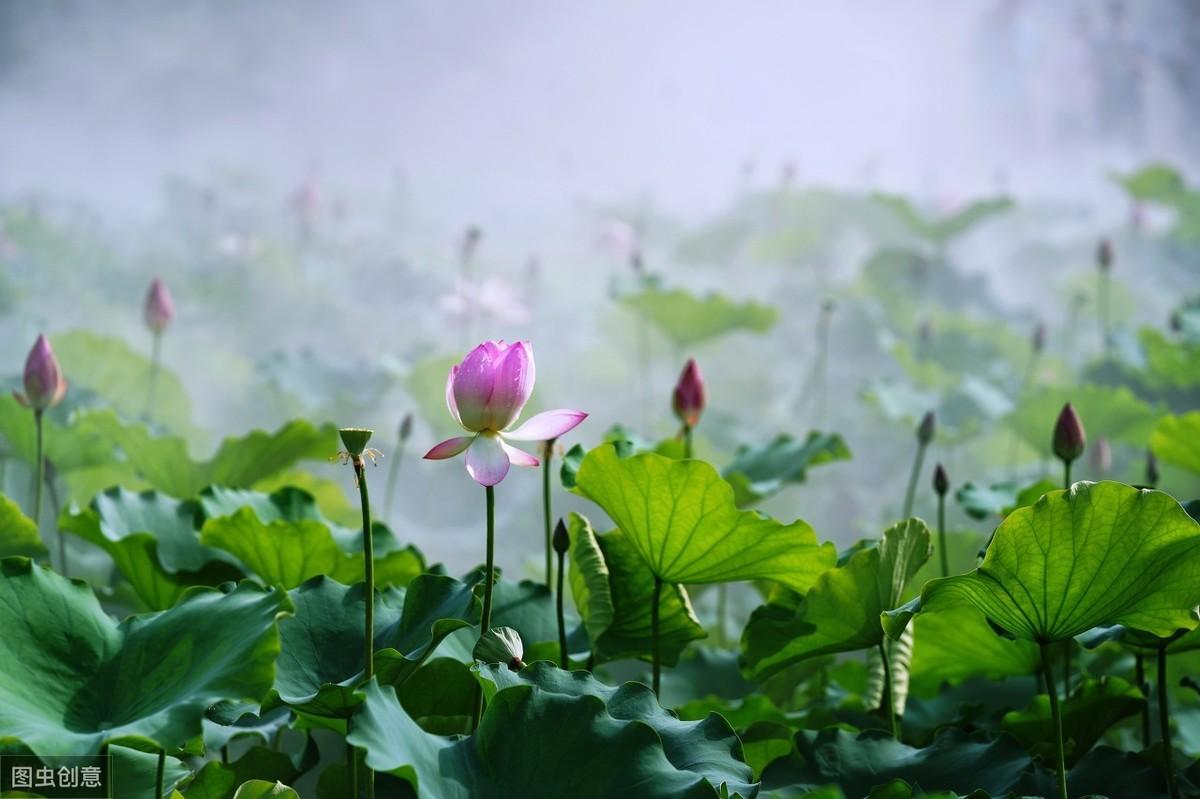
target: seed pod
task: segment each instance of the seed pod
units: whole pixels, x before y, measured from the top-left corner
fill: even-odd
[[[373,430],[362,428],[341,428],[339,432],[340,437],[347,451],[354,456],[361,456],[365,450],[368,442],[373,434]]]

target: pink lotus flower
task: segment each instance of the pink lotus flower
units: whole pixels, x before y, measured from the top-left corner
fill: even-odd
[[[43,411],[58,404],[63,397],[67,388],[67,381],[63,378],[59,364],[48,341],[44,335],[39,335],[27,358],[24,371],[24,392],[14,391],[14,396],[21,404],[38,412]]]
[[[173,319],[175,311],[172,298],[164,282],[160,279],[155,279],[152,283],[145,300],[144,309],[144,317],[147,325],[151,331],[157,334],[162,332]]]
[[[462,427],[473,435],[452,438],[435,445],[424,457],[428,459],[447,459],[466,451],[466,468],[472,479],[484,486],[494,486],[503,480],[512,464],[523,466],[539,466],[538,458],[510,445],[505,441],[544,441],[560,437],[586,419],[587,413],[564,409],[547,411],[536,415],[514,430],[510,430],[531,395],[535,380],[535,367],[530,343],[521,341],[507,346],[502,340],[481,343],[450,371],[446,388],[446,402],[451,414]]]

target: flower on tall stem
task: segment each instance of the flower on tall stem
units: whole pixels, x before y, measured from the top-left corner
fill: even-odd
[[[64,396],[67,388],[67,382],[51,346],[45,335],[39,334],[26,359],[23,377],[24,391],[14,391],[14,396],[19,403],[33,411],[36,434],[36,470],[32,517],[35,524],[39,524],[42,489],[45,481],[46,467],[44,448],[43,413],[58,404]],[[66,575],[65,538],[59,533],[59,569]]]
[[[172,297],[165,283],[160,279],[156,278],[152,282],[144,302],[144,317],[147,327],[156,335],[161,334],[172,321],[175,314],[175,309]]]

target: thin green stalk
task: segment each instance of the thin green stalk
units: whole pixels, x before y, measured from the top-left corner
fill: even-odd
[[[33,522],[40,527],[40,513],[42,493],[42,487],[45,475],[45,468],[43,432],[43,410],[37,408],[34,412],[36,435],[36,478],[34,490],[33,512]]]
[[[1071,461],[1064,461],[1064,489],[1070,489],[1071,485]]]
[[[905,519],[910,518],[912,513],[915,497],[916,486],[922,467],[927,444],[919,443],[913,464],[906,492],[902,517]]]
[[[364,682],[369,682],[374,676],[373,662],[374,602],[375,590],[373,544],[373,537],[368,486],[366,477],[364,458],[360,455],[356,455],[353,462],[360,495],[360,500],[363,525],[363,545],[365,589],[364,606],[365,613],[364,622]],[[365,773],[365,779],[368,799],[374,799],[374,772],[368,767]]]
[[[556,601],[556,609],[560,656],[560,665],[564,670],[569,669],[569,657],[565,622],[564,599],[565,553],[558,553],[558,567]]]
[[[347,740],[346,747],[346,757],[350,786],[350,794],[353,799],[358,799],[359,795],[358,785],[357,760],[356,753],[354,748]],[[351,722],[348,718],[347,723],[347,736],[349,735]]]
[[[938,528],[938,536],[940,557],[941,571],[943,577],[949,576],[948,553],[947,555],[945,528],[945,494],[938,493],[938,500],[937,516]]]
[[[153,336],[152,357],[151,369],[147,397],[146,408],[144,416],[147,421],[152,421],[152,416],[160,367],[161,349],[161,332],[155,332]]]
[[[385,490],[384,519],[390,524],[392,520],[391,510],[392,511],[395,488],[397,482],[400,464],[403,458],[405,446],[404,438],[399,438],[395,452],[390,464]]]
[[[1109,305],[1110,287],[1109,275],[1107,270],[1101,270],[1099,275],[1098,296],[1098,313],[1104,358],[1109,361],[1111,353],[1111,345],[1109,333],[1109,325],[1110,309]]]
[[[661,656],[660,633],[660,602],[663,583],[660,577],[655,574],[651,613],[652,637],[652,687],[656,696],[660,696],[661,680]]]
[[[226,744],[221,747],[220,754],[221,758],[221,762],[228,764],[230,761],[230,753],[229,746],[230,745]]]
[[[693,430],[692,425],[684,424],[682,429],[684,450],[684,459],[692,459],[693,455]]]
[[[1147,697],[1147,703],[1143,706],[1141,718],[1143,748],[1149,747],[1151,740],[1151,724],[1148,698],[1148,687],[1146,682],[1145,673],[1144,655],[1138,652],[1135,656],[1135,678],[1137,687]]]
[[[1063,696],[1064,700],[1070,697],[1071,690],[1070,681],[1072,666],[1072,657],[1071,640],[1064,641],[1063,664]]]
[[[898,719],[895,710],[894,690],[890,660],[886,639],[877,643],[884,670],[884,686],[885,690],[883,698],[890,724],[891,732],[895,740],[900,741],[900,732]]]
[[[1160,728],[1160,732],[1163,749],[1165,775],[1171,799],[1180,799],[1180,793],[1174,769],[1169,716],[1167,670],[1167,652],[1165,645],[1159,647],[1157,658],[1157,686]]]
[[[1057,776],[1059,799],[1069,799],[1067,787],[1064,744],[1062,722],[1059,701],[1051,666],[1047,643],[1039,642],[1043,673],[1048,690],[1048,694],[1056,739],[1057,751]]]
[[[551,505],[551,463],[555,438],[545,442],[543,446],[543,504],[545,548],[545,583],[548,590],[552,588],[552,528]]]
[[[727,583],[719,583],[717,587],[716,608],[716,616],[717,632],[716,639],[718,646],[723,647],[727,645],[726,634],[726,622],[728,600]]]
[[[493,486],[485,486],[486,500],[486,526],[487,530],[485,579],[483,605],[481,619],[481,635],[486,634],[490,628],[494,574],[494,539],[495,535],[494,512],[495,503]]]
[[[165,762],[165,749],[160,746],[158,754],[156,773],[156,791],[155,795],[156,799],[163,796],[164,788]]]

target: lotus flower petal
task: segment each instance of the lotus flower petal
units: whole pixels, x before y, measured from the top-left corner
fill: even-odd
[[[557,438],[580,424],[588,416],[584,412],[566,409],[556,409],[537,414],[526,421],[514,430],[503,434],[506,439],[520,441],[546,441]]]
[[[473,432],[479,432],[490,428],[489,403],[495,386],[497,357],[506,349],[502,341],[488,341],[479,345],[468,354],[459,365],[451,371],[451,391],[460,422],[464,428]]]
[[[510,466],[509,456],[497,434],[484,433],[474,438],[466,453],[466,467],[469,474],[477,483],[486,486],[493,486],[501,482],[508,473]]]
[[[424,456],[425,459],[446,459],[454,457],[467,449],[475,438],[475,436],[462,436],[448,439],[439,443],[429,450]]]
[[[536,467],[540,465],[539,459],[532,455],[508,444],[502,441],[501,444],[511,464],[517,466]]]

